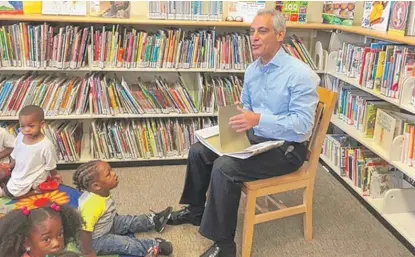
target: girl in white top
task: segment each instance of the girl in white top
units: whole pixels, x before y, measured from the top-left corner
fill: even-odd
[[[21,131],[16,138],[16,144],[11,156],[12,160],[9,167],[12,169],[11,177],[6,186],[0,189],[0,197],[5,196],[12,198],[23,198],[38,193],[38,186],[47,180],[48,176],[52,176],[55,180],[61,181],[61,176],[57,174],[56,167],[57,160],[56,151],[52,142],[46,136],[42,134],[41,129],[44,124],[44,111],[38,106],[30,105],[24,107],[19,114],[19,122],[21,127]]]

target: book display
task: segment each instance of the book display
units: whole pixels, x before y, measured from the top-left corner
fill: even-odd
[[[217,112],[231,108],[239,101],[244,83],[244,72],[256,58],[251,52],[250,22],[258,9],[270,6],[271,2],[257,1],[226,2],[222,1],[154,1],[138,6],[143,3],[124,1],[39,1],[28,4],[17,5],[9,1],[1,1],[0,7],[0,126],[16,136],[19,130],[17,114],[25,106],[31,104],[40,106],[45,110],[46,122],[44,133],[53,143],[58,154],[60,165],[85,163],[94,158],[131,165],[144,161],[186,160],[189,148],[194,142],[215,138],[213,143],[225,148],[220,141],[221,122]],[[282,11],[287,23],[287,33],[281,49],[301,61],[321,77],[321,85],[339,93],[339,99],[331,122],[334,132],[327,135],[321,156],[322,163],[334,171],[390,224],[411,246],[415,247],[415,234],[406,228],[415,226],[415,205],[404,197],[414,196],[415,158],[415,38],[407,35],[414,35],[414,4],[409,1],[366,1],[362,4],[364,17],[357,17],[357,1],[323,1],[318,14],[313,16],[310,9],[315,10],[312,1],[272,1],[272,8]],[[262,151],[244,144],[240,150],[218,151],[221,155],[240,154],[239,158],[247,158]],[[147,13],[143,19],[137,14],[140,8]],[[279,142],[262,147],[278,147]],[[400,207],[391,211],[391,205]]]

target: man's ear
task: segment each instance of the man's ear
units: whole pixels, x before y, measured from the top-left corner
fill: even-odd
[[[278,35],[276,35],[278,43],[279,42],[283,42],[285,37],[285,33],[282,31],[280,31],[276,33]]]

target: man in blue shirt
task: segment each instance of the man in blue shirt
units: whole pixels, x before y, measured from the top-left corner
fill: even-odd
[[[236,246],[234,240],[237,221],[237,215],[243,182],[279,176],[293,172],[301,167],[306,157],[306,143],[310,136],[314,123],[315,112],[318,101],[317,87],[320,81],[317,75],[301,61],[285,53],[281,46],[286,31],[285,20],[281,14],[274,10],[261,10],[253,20],[250,30],[250,35],[253,55],[259,58],[246,69],[241,100],[244,109],[239,109],[240,114],[231,118],[229,123],[237,132],[248,133],[249,140],[254,144],[269,140],[285,140],[283,145],[247,159],[239,159],[226,156],[220,157],[200,143],[192,145],[189,152],[186,179],[180,203],[188,205],[181,210],[174,212],[167,224],[176,225],[190,223],[199,227],[199,233],[215,242],[201,257],[236,257]],[[209,195],[206,202],[206,194],[210,183]]]

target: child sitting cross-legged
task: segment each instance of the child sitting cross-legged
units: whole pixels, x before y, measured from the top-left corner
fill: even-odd
[[[85,222],[81,235],[81,250],[86,257],[94,257],[98,255],[112,254],[116,254],[146,257],[147,256],[170,255],[173,250],[172,244],[170,242],[160,238],[150,239],[138,239],[130,235],[133,233],[144,232],[154,229],[159,232],[163,231],[168,219],[171,215],[172,207],[169,207],[165,210],[159,213],[135,216],[131,215],[118,215],[110,191],[118,186],[118,177],[107,162],[96,160],[82,165],[76,170],[73,176],[73,181],[79,190],[83,192],[78,201],[78,208]]]
[[[67,244],[73,241],[77,243],[79,233],[81,229],[82,220],[76,209],[68,206],[59,206],[52,203],[43,207],[30,210],[26,208],[19,210],[13,210],[0,219],[0,256],[15,257],[44,257],[63,250]]]
[[[61,182],[61,177],[56,170],[57,157],[55,148],[52,142],[42,133],[41,129],[45,122],[43,109],[38,106],[32,105],[27,105],[19,113],[19,121],[21,130],[16,139],[16,143],[11,156],[12,160],[10,164],[10,169],[12,169],[11,176],[6,185],[0,188],[0,197],[6,196],[10,198],[23,198],[40,192],[39,185],[46,181],[50,176]]]

